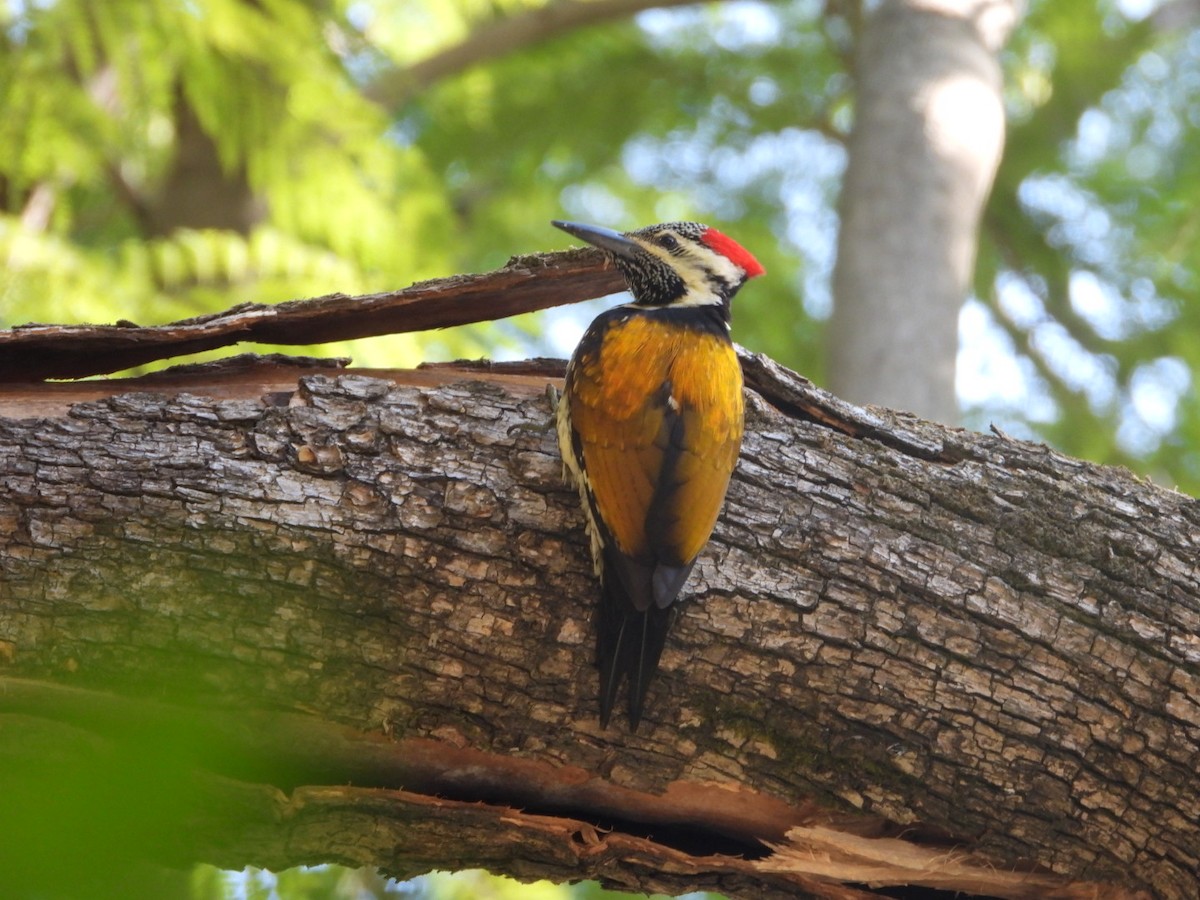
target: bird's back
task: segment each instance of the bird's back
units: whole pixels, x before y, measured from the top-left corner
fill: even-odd
[[[642,308],[627,305],[606,312],[592,324],[571,361],[559,429],[564,459],[580,484],[598,569],[604,582],[598,625],[597,661],[601,672],[601,720],[607,722],[622,680],[628,677],[630,724],[636,727],[649,681],[657,665],[673,611],[671,607],[716,522],[741,443],[743,414],[742,375],[727,329],[712,308]]]

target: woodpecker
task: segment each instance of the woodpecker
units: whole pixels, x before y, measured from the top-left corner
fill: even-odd
[[[551,224],[607,252],[625,280],[634,301],[602,312],[589,326],[571,359],[557,413],[558,438],[566,474],[579,490],[601,593],[596,619],[600,723],[607,728],[622,681],[628,680],[628,718],[631,731],[638,727],[650,679],[656,671],[673,614],[673,605],[715,525],[740,448],[743,430],[743,380],[730,335],[731,301],[744,282],[765,272],[751,253],[720,231],[691,221],[660,224],[628,232],[556,220]]]

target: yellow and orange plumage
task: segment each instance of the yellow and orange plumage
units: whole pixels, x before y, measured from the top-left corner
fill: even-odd
[[[755,258],[725,235],[696,223],[667,223],[622,235],[605,229],[559,222],[555,225],[608,251],[630,286],[635,302],[603,312],[590,326],[571,360],[558,416],[559,442],[566,468],[579,488],[603,591],[597,615],[597,663],[600,669],[600,718],[607,725],[621,682],[629,680],[629,721],[635,729],[669,628],[675,600],[715,525],[740,448],[743,425],[742,375],[729,334],[729,302],[744,281],[763,272]]]

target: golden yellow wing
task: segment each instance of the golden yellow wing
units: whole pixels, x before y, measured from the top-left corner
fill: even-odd
[[[683,564],[693,561],[708,540],[717,519],[740,448],[743,429],[743,398],[741,369],[731,344],[712,335],[703,342],[689,340],[675,357],[670,368],[672,396],[678,407],[678,419],[659,479],[657,495],[651,505],[647,527],[648,537],[659,561],[670,561],[673,557]]]

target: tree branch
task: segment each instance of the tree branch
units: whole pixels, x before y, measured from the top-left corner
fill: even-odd
[[[223,312],[156,326],[140,326],[129,322],[112,325],[27,325],[0,332],[0,382],[31,382],[48,378],[74,378],[110,373],[150,362],[251,341],[288,345],[300,345],[434,329],[496,319],[624,291],[623,279],[598,250],[585,249],[515,257],[503,268],[489,273],[428,280],[398,291],[358,296],[337,294],[276,304],[241,304]]]
[[[178,789],[126,823],[134,850],[182,862],[168,836],[196,832],[195,851],[222,865],[368,861],[398,875],[471,863],[523,877],[599,877],[611,885],[676,892],[710,886],[734,896],[866,897],[865,884],[923,884],[1005,897],[1190,897],[1200,845],[1194,811],[1200,804],[1200,577],[1195,566],[1200,507],[1195,500],[1037,446],[849,406],[760,357],[744,357],[750,393],[747,438],[722,519],[679,613],[640,733],[597,727],[588,620],[595,590],[575,496],[562,482],[552,436],[517,428],[546,421],[545,374],[453,370],[302,376],[282,367],[158,382],[153,393],[127,393],[129,381],[58,386],[43,419],[0,419],[0,735],[0,791],[25,797],[49,780],[135,789],[147,771]],[[105,776],[63,780],[66,757],[95,757],[82,771]],[[124,833],[101,816],[90,823],[114,841]],[[0,393],[0,413],[10,392],[29,410],[30,387]],[[109,775],[124,760],[134,774]]]

